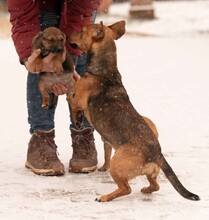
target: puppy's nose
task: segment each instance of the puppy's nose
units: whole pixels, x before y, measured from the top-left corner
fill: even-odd
[[[56,54],[61,53],[64,51],[64,50],[65,49],[59,47],[55,49],[54,52],[54,53],[58,53]]]

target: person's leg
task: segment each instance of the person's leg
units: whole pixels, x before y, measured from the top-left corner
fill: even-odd
[[[39,75],[30,73],[28,73],[27,84],[27,96],[28,118],[28,122],[30,125],[30,132],[32,135],[28,147],[27,158],[25,166],[33,171],[34,173],[42,175],[60,175],[64,174],[64,167],[57,156],[57,147],[54,141],[55,136],[54,129],[54,115],[56,106],[51,105],[49,109],[45,109],[41,108],[42,98],[38,88]],[[51,94],[51,104],[53,99],[53,94]]]
[[[38,88],[39,75],[30,73],[28,73],[27,84],[27,97],[28,117],[28,121],[30,125],[30,132],[32,135],[28,147],[27,158],[25,166],[33,171],[34,173],[42,175],[60,175],[64,174],[64,167],[57,156],[57,147],[54,141],[55,136],[54,129],[54,115],[56,106],[51,105],[49,109],[45,109],[41,108],[42,98]],[[53,103],[53,94],[51,94],[51,103]]]
[[[40,75],[36,74],[28,73],[27,84],[27,97],[28,117],[28,122],[30,125],[30,131],[31,135],[35,130],[49,130],[54,129],[54,120],[55,106],[51,105],[49,109],[44,109],[41,107],[42,101],[42,97],[40,92],[38,88],[39,76]],[[53,94],[50,94],[51,104],[53,99]]]
[[[27,158],[25,166],[33,171],[34,173],[42,175],[60,175],[64,174],[64,167],[57,156],[57,147],[54,140],[55,136],[54,127],[54,118],[55,110],[56,106],[51,105],[48,110],[41,107],[42,97],[38,88],[39,76],[40,75],[28,73],[27,84],[27,98],[28,118],[28,122],[30,126],[31,139],[30,140],[28,146]],[[40,25],[42,30],[50,26],[58,26],[58,21],[56,13],[51,13],[41,12],[40,19]],[[50,94],[51,103],[53,103],[53,94]]]

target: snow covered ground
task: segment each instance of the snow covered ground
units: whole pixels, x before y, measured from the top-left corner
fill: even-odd
[[[89,174],[71,174],[67,172],[68,162],[72,153],[70,135],[68,128],[69,121],[67,104],[64,96],[60,98],[56,114],[56,141],[59,147],[60,158],[66,167],[66,174],[62,177],[44,177],[35,175],[24,167],[27,149],[27,144],[30,137],[28,130],[26,106],[26,71],[19,63],[11,39],[0,39],[0,51],[1,82],[0,91],[1,97],[0,120],[0,141],[1,145],[0,162],[0,219],[8,220],[13,219],[40,219],[51,220],[58,219],[63,220],[67,219],[86,220],[96,219],[132,220],[140,219],[149,220],[186,220],[209,219],[209,178],[208,174],[209,166],[209,77],[209,24],[208,1],[187,1],[183,2],[155,2],[155,8],[159,19],[152,21],[127,21],[128,32],[150,33],[156,35],[155,37],[145,37],[128,34],[117,41],[118,53],[118,65],[123,78],[123,82],[134,105],[140,113],[149,117],[156,123],[160,137],[159,139],[165,156],[182,182],[187,188],[201,197],[201,201],[195,202],[184,199],[176,192],[162,172],[159,177],[160,191],[149,195],[143,195],[139,190],[148,183],[143,175],[131,181],[132,194],[107,203],[100,203],[93,201],[96,197],[114,190],[116,186],[110,177],[108,172],[104,173],[96,172]],[[127,17],[121,9],[127,10],[129,6],[125,3],[112,6],[109,17],[99,16],[97,20],[102,20],[107,24]],[[103,164],[103,148],[99,135],[95,133],[96,141],[99,157],[99,165]],[[177,19],[174,29],[173,23]]]

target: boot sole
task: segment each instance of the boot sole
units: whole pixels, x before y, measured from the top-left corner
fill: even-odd
[[[25,166],[27,169],[31,169],[34,173],[38,175],[49,176],[55,176],[64,175],[64,170],[56,171],[55,171],[52,169],[38,169],[34,167],[27,161],[26,160]]]
[[[69,172],[76,173],[87,173],[94,172],[97,168],[97,166],[94,166],[90,167],[85,167],[81,169],[78,170],[78,169],[69,168]]]

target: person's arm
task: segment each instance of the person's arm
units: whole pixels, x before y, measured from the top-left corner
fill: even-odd
[[[31,53],[31,46],[32,40],[36,34],[40,31],[39,12],[38,0],[29,1],[27,0],[7,0],[8,12],[9,10],[10,16],[10,21],[12,25],[12,38],[20,61],[23,65],[23,61],[25,61],[27,57],[29,57]]]

